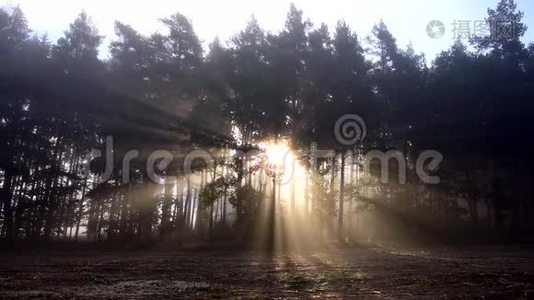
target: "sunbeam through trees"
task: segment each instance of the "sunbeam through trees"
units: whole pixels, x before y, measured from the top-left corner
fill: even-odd
[[[428,246],[534,242],[533,158],[534,117],[534,44],[524,45],[527,25],[513,0],[501,0],[485,17],[488,35],[460,36],[434,58],[400,45],[384,21],[377,20],[370,33],[356,32],[342,19],[334,28],[311,21],[292,3],[282,31],[266,31],[254,16],[229,40],[214,39],[207,48],[196,34],[192,20],[179,12],[160,19],[163,30],[147,34],[117,19],[114,37],[103,37],[89,14],[81,12],[56,42],[31,29],[21,7],[0,7],[0,248],[10,249],[32,245],[52,247],[155,247],[163,249],[250,249],[285,255],[286,263],[274,263],[251,256],[234,258],[243,264],[228,272],[248,272],[243,265],[256,262],[273,268],[279,286],[306,287],[304,297],[316,295],[344,298],[359,295],[380,297],[388,294],[362,285],[360,294],[344,285],[366,282],[368,275],[344,265],[344,273],[319,273],[332,267],[325,260],[362,264],[362,258],[354,258],[344,247],[378,247],[372,261],[393,259],[392,245]],[[521,290],[497,295],[529,298],[533,285],[515,273],[509,283],[522,282]],[[410,255],[416,265],[424,258],[437,264],[445,252]],[[429,39],[438,39],[444,34],[441,20],[427,26]],[[191,297],[214,298],[218,291],[195,294],[187,287],[174,288]],[[315,254],[297,257],[291,254],[320,249],[332,255],[329,259]],[[221,292],[222,297],[257,296],[245,288],[240,292]],[[153,291],[146,294],[120,294],[119,298],[163,296]],[[381,288],[394,290],[393,298],[410,297],[380,281]],[[71,295],[113,297],[80,290]],[[442,267],[461,277],[469,277],[450,265]],[[104,38],[111,39],[105,56],[101,55]],[[293,298],[283,291],[265,297]],[[251,282],[261,282],[261,274],[252,274]],[[466,265],[474,263],[462,255],[457,258]],[[363,248],[357,248],[360,256],[371,255]],[[192,281],[209,282],[210,275]],[[0,272],[0,291],[6,277]],[[205,263],[196,262],[204,274]],[[445,291],[425,296],[444,296]],[[533,277],[531,268],[524,276]]]

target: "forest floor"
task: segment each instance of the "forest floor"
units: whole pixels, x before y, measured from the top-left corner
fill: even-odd
[[[0,298],[52,298],[83,299],[106,298],[118,299],[197,298],[295,299],[310,298],[437,298],[529,298],[534,297],[534,252],[532,248],[515,247],[493,247],[458,249],[403,250],[388,248],[362,246],[349,249],[337,249],[296,253],[265,253],[250,251],[131,251],[127,252],[103,251],[54,252],[50,251],[0,251]]]

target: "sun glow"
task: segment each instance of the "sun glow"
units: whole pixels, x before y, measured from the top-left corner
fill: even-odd
[[[264,152],[265,156],[264,165],[265,170],[269,172],[271,176],[275,175],[280,188],[280,201],[283,203],[295,202],[299,206],[303,204],[305,195],[304,196],[305,182],[305,169],[295,153],[287,143],[283,142],[266,142],[264,143],[260,143],[260,147]]]
[[[286,142],[268,142],[266,143],[261,143],[260,146],[263,150],[265,154],[265,168],[271,172],[275,172],[278,177],[278,181],[282,187],[289,186],[299,186],[304,185],[304,178],[305,172],[303,167],[295,153]],[[297,195],[297,198],[303,198],[305,195]],[[284,192],[283,187],[281,192]]]
[[[286,144],[278,143],[267,143],[262,145],[264,149],[267,161],[268,164],[274,166],[278,168],[286,168],[287,162],[294,159],[291,152],[290,148]]]

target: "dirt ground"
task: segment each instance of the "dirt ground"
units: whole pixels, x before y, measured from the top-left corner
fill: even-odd
[[[0,252],[0,299],[21,298],[27,299],[42,298],[92,299],[97,298],[120,299],[152,299],[171,298],[200,299],[213,298],[278,299],[327,298],[333,299],[348,298],[529,298],[534,297],[534,249],[518,247],[492,247],[463,249],[400,250],[378,247],[358,247],[350,249],[335,249],[327,251],[313,251],[297,253],[266,253],[250,251],[134,251],[129,252],[107,251],[94,252],[6,251]]]

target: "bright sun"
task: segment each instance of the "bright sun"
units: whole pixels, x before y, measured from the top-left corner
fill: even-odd
[[[268,163],[277,167],[278,168],[286,168],[287,166],[293,159],[290,148],[286,144],[276,143],[265,143],[260,146],[265,150],[266,157]]]
[[[280,142],[276,143],[272,142],[266,142],[264,143],[260,143],[260,146],[265,152],[266,163],[272,168],[272,167],[276,168],[276,172],[280,175],[280,180],[282,185],[291,185],[293,180],[298,185],[303,184],[302,180],[304,176],[305,171],[301,164],[287,143]]]

